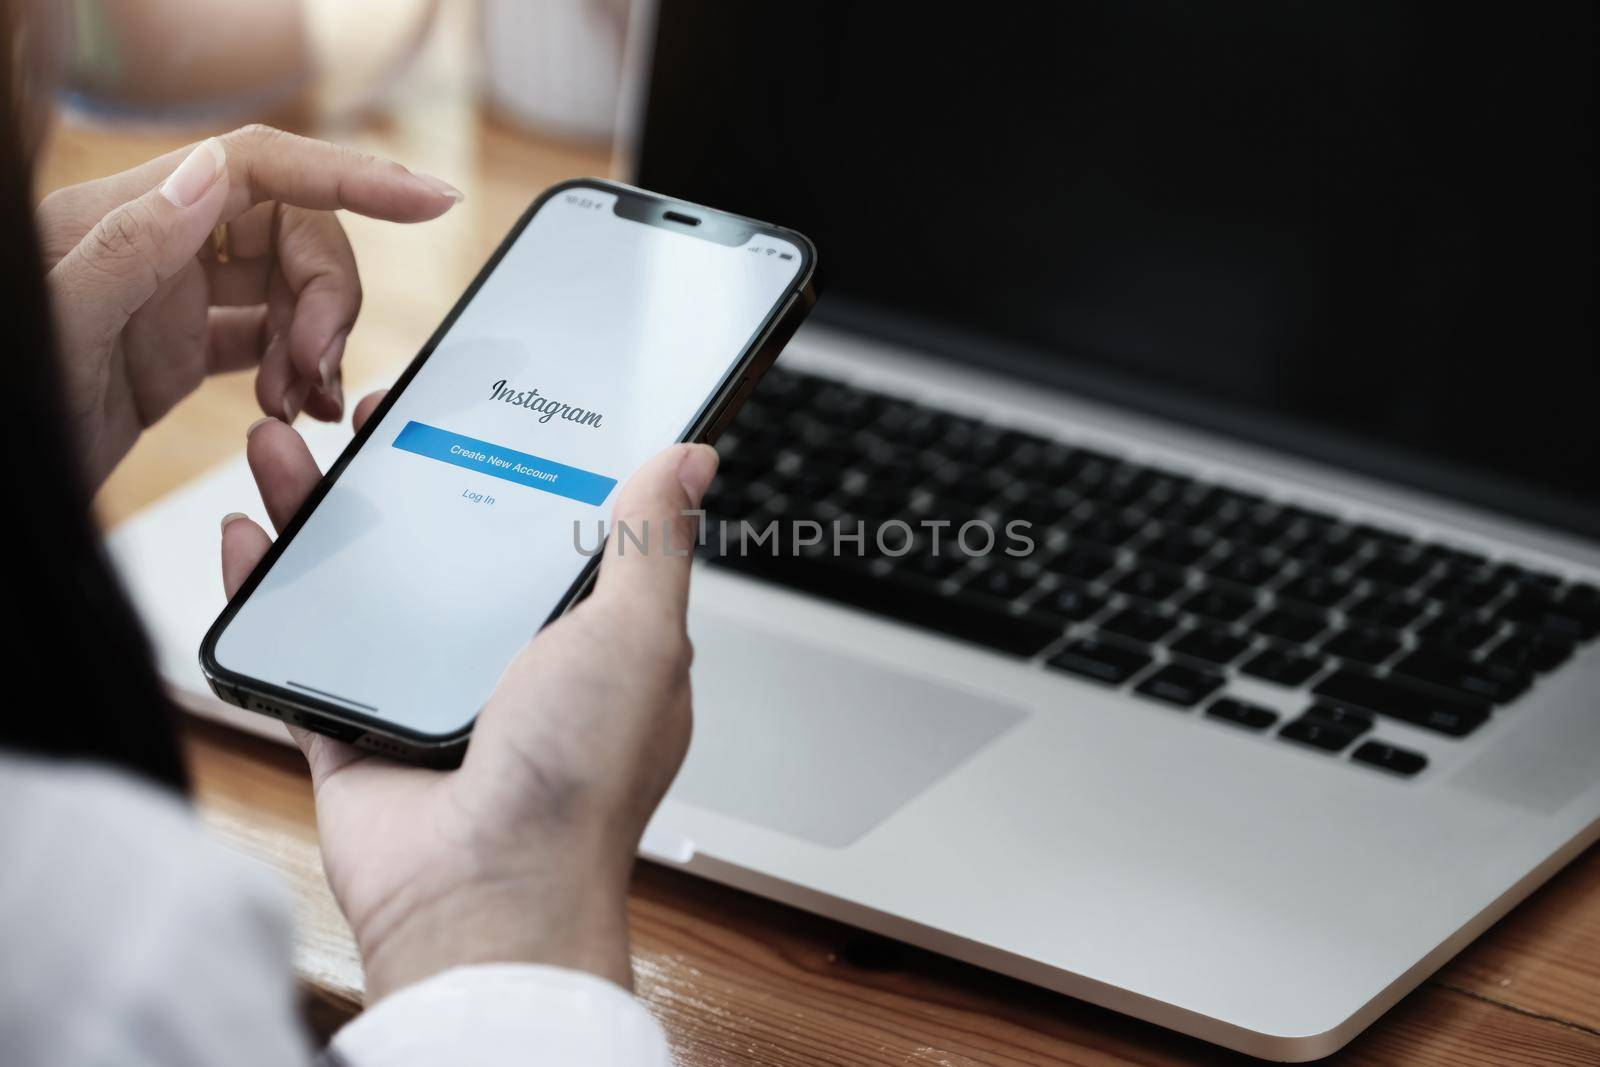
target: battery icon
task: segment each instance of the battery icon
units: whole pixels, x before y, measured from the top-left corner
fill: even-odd
[[[781,260],[792,260],[793,256],[791,253],[783,252],[778,254]]]

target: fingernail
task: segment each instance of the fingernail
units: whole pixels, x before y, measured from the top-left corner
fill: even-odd
[[[255,420],[247,429],[247,440],[260,426],[273,421],[278,421],[272,416],[265,416]]]
[[[335,383],[338,362],[343,352],[347,337],[347,332],[342,331],[335,335],[326,348],[319,362],[319,370],[321,375],[323,390],[331,392]]]
[[[436,194],[445,196],[458,203],[465,199],[465,194],[460,190],[439,178],[423,173],[413,172],[413,176],[430,191]]]
[[[222,517],[221,524],[221,528],[224,533],[229,525],[236,520],[248,518],[246,514],[238,512],[230,512]]]
[[[341,419],[344,412],[344,396],[342,388],[342,382],[336,379],[330,388],[325,390],[325,394],[331,399],[336,408],[335,420]]]
[[[283,421],[291,424],[302,409],[311,388],[311,382],[300,382],[289,387],[283,397],[284,413]]]
[[[173,205],[181,208],[192,205],[206,193],[222,173],[226,160],[225,150],[217,138],[209,138],[194,149],[160,187],[161,194]]]
[[[678,476],[692,507],[699,507],[705,493],[717,470],[719,457],[714,449],[706,445],[694,445],[688,449],[678,468]]]

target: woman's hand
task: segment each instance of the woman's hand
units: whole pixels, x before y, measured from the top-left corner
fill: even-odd
[[[691,560],[657,550],[605,556],[593,595],[533,639],[508,668],[479,718],[462,767],[445,773],[399,764],[320,735],[295,731],[311,767],[326,874],[361,947],[370,1000],[453,965],[524,960],[586,970],[632,987],[624,901],[638,840],[686,753],[690,732],[689,646],[684,623]],[[683,511],[696,508],[716,468],[716,453],[707,446],[676,446],[657,456],[623,486],[614,509],[617,522],[672,524],[671,544],[688,545],[695,530]],[[266,419],[250,433],[247,455],[271,520],[281,530],[319,480],[319,471],[299,434],[281,422]],[[233,515],[223,521],[222,552],[225,587],[231,597],[271,545],[269,535],[246,517]],[[358,404],[353,419],[359,428],[381,397],[377,393]]]
[[[343,414],[340,368],[344,342],[361,303],[361,290],[352,250],[333,211],[340,208],[396,222],[435,219],[462,198],[460,193],[436,178],[414,174],[398,164],[265,127],[247,127],[109,177],[58,190],[43,200],[37,213],[56,318],[68,407],[92,485],[99,484],[140,435],[211,373],[257,367],[256,393],[263,411],[289,422],[302,411],[332,422]],[[229,244],[220,258],[211,234],[226,222]]]

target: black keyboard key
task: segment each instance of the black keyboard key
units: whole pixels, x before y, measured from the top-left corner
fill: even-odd
[[[949,578],[964,567],[968,561],[966,557],[948,550],[952,547],[941,543],[941,551],[938,555],[928,551],[916,551],[895,561],[893,565],[896,572],[914,579],[937,583]]]
[[[1576,582],[1563,591],[1560,598],[1563,603],[1581,610],[1593,610],[1600,609],[1600,587],[1584,582]]]
[[[1371,714],[1340,705],[1314,704],[1303,713],[1302,718],[1313,720],[1322,724],[1336,727],[1356,735],[1363,733],[1371,729],[1374,723]]]
[[[1166,600],[1185,587],[1182,577],[1164,570],[1147,568],[1130,572],[1111,587],[1117,591],[1146,600],[1158,602]]]
[[[1512,668],[1543,673],[1550,671],[1564,663],[1575,651],[1575,644],[1568,639],[1540,633],[1518,633],[1506,637],[1484,654],[1484,662],[1504,665]]]
[[[824,383],[824,379],[817,376],[774,365],[762,378],[751,400],[762,403],[786,407],[796,406],[810,399]]]
[[[973,507],[982,506],[994,500],[1001,488],[989,480],[985,473],[967,468],[945,467],[935,475],[932,491],[938,498]],[[957,471],[969,472],[964,474]]]
[[[825,471],[838,476],[844,471],[868,467],[870,464],[866,456],[859,448],[834,444],[809,447],[803,452],[802,461],[807,469]]]
[[[1304,565],[1325,568],[1335,568],[1345,565],[1359,550],[1359,543],[1336,530],[1325,534],[1290,543],[1285,547],[1286,555]]]
[[[704,508],[711,518],[733,521],[747,517],[757,510],[759,504],[746,489],[735,485],[714,485],[704,500]]]
[[[1317,685],[1313,691],[1328,701],[1343,704],[1453,736],[1465,736],[1487,720],[1491,706],[1485,700],[1444,695],[1394,679],[1382,679],[1367,674],[1347,670],[1334,673]]]
[[[1319,659],[1284,649],[1269,648],[1259,653],[1241,667],[1243,673],[1285,686],[1298,687],[1318,673],[1322,665]]]
[[[1500,596],[1506,586],[1483,571],[1474,570],[1457,573],[1448,572],[1427,588],[1425,595],[1446,605],[1473,610],[1484,608]]]
[[[1086,587],[1076,583],[1067,582],[1047,592],[1031,605],[1029,611],[1058,619],[1077,621],[1088,619],[1106,606],[1106,599],[1091,594]]]
[[[1225,697],[1215,701],[1205,709],[1204,715],[1216,718],[1253,730],[1263,730],[1274,724],[1278,718],[1277,713],[1267,708],[1230,698]]]
[[[1122,513],[1098,512],[1082,522],[1074,525],[1072,531],[1073,538],[1111,548],[1119,547],[1136,537],[1142,531],[1143,523],[1138,517]]]
[[[1267,585],[1277,577],[1279,565],[1260,553],[1246,550],[1237,550],[1208,565],[1206,569],[1214,577],[1253,589]]]
[[[1498,704],[1507,703],[1519,696],[1531,685],[1532,677],[1528,671],[1489,661],[1479,662],[1437,651],[1419,650],[1397,662],[1391,669],[1391,674]]]
[[[1192,707],[1223,686],[1225,680],[1221,675],[1177,664],[1168,664],[1150,675],[1136,687],[1136,692],[1182,707]]]
[[[1093,487],[1091,495],[1095,499],[1106,503],[1125,507],[1141,499],[1154,478],[1154,473],[1146,468],[1130,465],[1124,465],[1112,469],[1108,477]]]
[[[1037,539],[1045,530],[1058,527],[1064,528],[1071,525],[1070,515],[1072,504],[1052,492],[1030,496],[1025,499],[1016,500],[1008,499],[998,501],[991,506],[1003,517],[999,525],[1002,530],[1006,522],[1018,520],[1033,524],[1029,534]]]
[[[966,589],[1003,600],[1012,600],[1033,588],[1034,581],[1018,568],[995,562],[967,580]]]
[[[1349,746],[1360,734],[1345,729],[1324,723],[1312,718],[1301,718],[1285,725],[1278,733],[1278,737],[1329,753],[1340,751]]]
[[[1368,764],[1405,777],[1414,776],[1427,766],[1427,758],[1422,754],[1378,741],[1366,741],[1351,754],[1352,760]]]
[[[1154,658],[1146,653],[1090,637],[1071,642],[1047,661],[1053,667],[1111,685],[1120,685],[1152,663]]]
[[[838,473],[813,470],[806,468],[784,474],[771,476],[771,481],[779,493],[792,500],[802,502],[814,502],[833,492],[839,484]]]
[[[910,500],[910,493],[903,488],[882,488],[872,481],[859,485],[855,491],[843,494],[840,498],[845,507],[859,515],[876,519],[888,519],[906,514]]]
[[[1331,608],[1350,597],[1355,590],[1355,584],[1321,571],[1306,571],[1278,590],[1277,595],[1281,598],[1321,608]]]
[[[1467,653],[1478,649],[1490,640],[1498,631],[1498,627],[1487,623],[1442,614],[1416,631],[1424,646],[1433,647]]]
[[[1487,557],[1477,553],[1439,544],[1428,544],[1421,549],[1423,555],[1454,570],[1465,570],[1483,567],[1487,562]]]
[[[1239,545],[1263,548],[1271,546],[1282,538],[1288,523],[1276,509],[1268,508],[1251,512],[1218,528],[1216,532],[1219,537]]]
[[[1225,665],[1234,661],[1250,647],[1251,642],[1246,638],[1212,626],[1200,626],[1188,632],[1170,646],[1173,652],[1219,665]]]
[[[1212,516],[1219,503],[1220,491],[1213,487],[1198,483],[1190,483],[1170,499],[1158,506],[1154,511],[1155,516],[1167,522],[1180,526],[1198,526]]]
[[[1352,527],[1352,536],[1386,551],[1392,551],[1409,547],[1413,542],[1411,538],[1398,532],[1370,525],[1363,524]]]
[[[1574,640],[1588,640],[1600,632],[1600,606],[1568,598],[1555,597],[1541,589],[1525,588],[1498,608],[1495,613],[1500,619],[1518,624],[1532,630],[1540,631]]]
[[[1134,605],[1124,608],[1099,624],[1102,629],[1127,637],[1142,643],[1151,643],[1159,640],[1175,628],[1177,621],[1175,617],[1144,606]]]
[[[1434,563],[1431,559],[1419,556],[1409,557],[1379,554],[1360,567],[1356,572],[1358,576],[1374,583],[1397,589],[1408,589],[1416,585],[1432,570]]]
[[[1494,574],[1511,585],[1530,590],[1552,591],[1561,584],[1561,578],[1556,574],[1538,571],[1505,561],[1494,568]]]
[[[932,497],[923,499],[921,508],[914,513],[901,516],[918,529],[919,535],[931,545],[936,541],[942,551],[954,551],[960,530],[965,523],[983,520],[978,510],[970,505],[941,497]],[[975,528],[969,537],[974,545],[982,544],[985,536]]]
[[[1074,544],[1052,558],[1045,561],[1044,566],[1052,572],[1082,581],[1091,581],[1101,578],[1114,568],[1116,563],[1116,554],[1095,546]]]
[[[1225,588],[1215,587],[1203,587],[1181,603],[1182,610],[1221,622],[1235,622],[1256,608],[1257,602],[1254,596]]]
[[[1000,651],[1024,657],[1036,655],[1062,634],[1062,628],[1031,616],[1018,616],[1008,611],[1003,604],[990,598],[944,593],[927,584],[870,576],[863,563],[848,557],[799,557],[752,554],[742,557],[730,555],[719,561],[740,572]]]
[[[1383,631],[1361,628],[1354,628],[1341,631],[1323,645],[1324,652],[1349,660],[1374,666],[1382,663],[1401,650],[1402,642]]]
[[[1304,644],[1327,628],[1326,619],[1279,608],[1266,612],[1252,624],[1252,629],[1265,636],[1297,644]]]
[[[1087,491],[1091,491],[1107,482],[1121,464],[1117,458],[1108,454],[1085,448],[1073,449],[1063,472],[1067,478]]]
[[[1362,622],[1392,630],[1403,630],[1418,620],[1423,615],[1423,609],[1419,606],[1387,594],[1378,593],[1363,598],[1344,610],[1347,615]]]
[[[1268,508],[1270,503],[1263,497],[1238,490],[1222,488],[1217,491],[1216,521],[1220,525],[1231,523],[1256,510]]]
[[[1138,550],[1140,557],[1158,563],[1181,567],[1187,567],[1197,562],[1209,551],[1213,543],[1210,539],[1197,532],[1176,527],[1167,531]]]
[[[804,406],[805,414],[827,425],[850,431],[861,429],[876,420],[884,405],[883,399],[876,394],[839,383],[829,383],[822,386]]]

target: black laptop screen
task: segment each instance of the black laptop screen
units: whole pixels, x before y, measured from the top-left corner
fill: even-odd
[[[1600,533],[1600,369],[1592,350],[1591,8],[1587,3],[1496,6],[1328,3],[964,5],[661,1],[639,158],[641,185],[796,227],[817,240],[826,284],[818,316],[1088,393],[1129,402],[1592,534]]]

